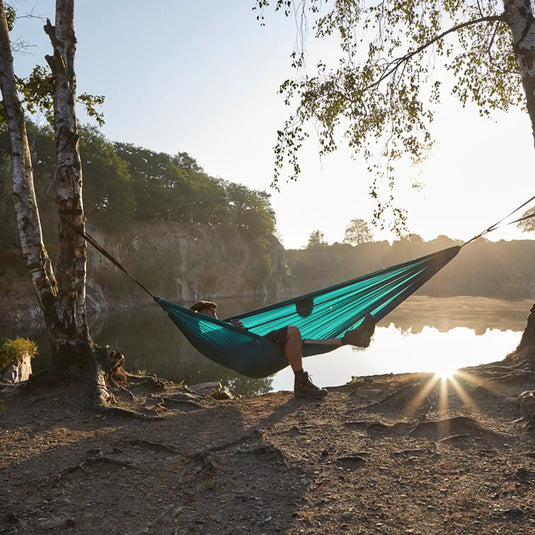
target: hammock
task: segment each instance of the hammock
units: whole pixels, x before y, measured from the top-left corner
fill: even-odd
[[[219,320],[158,297],[153,297],[197,350],[210,359],[241,374],[255,378],[268,376],[286,367],[288,363],[281,346],[263,337],[268,332],[289,325],[298,327],[304,340],[303,355],[308,356],[329,352],[335,349],[340,345],[307,342],[306,339],[322,340],[339,337],[348,330],[357,327],[368,313],[379,321],[419,288],[457,255],[462,246],[455,246],[311,293],[233,317],[241,321],[245,330],[228,323],[231,319]]]
[[[305,339],[322,340],[341,337],[346,331],[357,327],[367,314],[372,314],[378,322],[419,288],[455,257],[462,247],[494,230],[509,217],[535,199],[534,196],[502,219],[460,246],[450,247],[414,260],[389,267],[327,288],[233,317],[241,321],[245,329],[233,326],[226,320],[219,320],[155,296],[136,279],[108,252],[91,236],[77,228],[63,216],[82,212],[72,210],[60,211],[63,220],[137,284],[158,303],[195,348],[208,358],[241,374],[255,378],[268,376],[286,367],[288,362],[281,347],[263,336],[271,331],[289,325],[298,326],[303,339],[303,356],[310,356],[331,351],[340,346],[326,343],[310,343]],[[535,216],[533,212],[506,224],[514,224]]]

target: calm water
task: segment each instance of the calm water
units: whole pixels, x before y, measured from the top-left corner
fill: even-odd
[[[508,300],[473,297],[442,298],[413,296],[379,323],[372,344],[365,350],[346,346],[328,354],[305,359],[305,368],[313,377],[315,383],[321,386],[332,386],[344,384],[354,376],[421,371],[452,371],[457,368],[500,360],[519,344],[533,300]],[[193,348],[156,304],[107,316],[92,323],[92,335],[97,343],[110,345],[126,355],[128,368],[132,371],[143,370],[176,381],[182,380],[191,385],[201,382],[222,380],[241,393],[256,393],[293,389],[293,374],[289,367],[271,377],[262,380],[245,378],[208,360]],[[38,369],[47,365],[47,350],[46,333],[31,331],[2,333],[0,337],[19,335],[30,337],[38,343],[42,355],[34,367]],[[262,302],[227,302],[219,300],[219,310],[222,317],[262,306]]]

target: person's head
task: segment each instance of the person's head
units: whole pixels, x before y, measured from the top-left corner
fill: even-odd
[[[217,318],[217,304],[214,302],[202,300],[196,303],[189,308],[196,312],[201,313]]]

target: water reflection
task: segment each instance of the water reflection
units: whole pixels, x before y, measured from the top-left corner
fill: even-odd
[[[366,350],[346,346],[329,354],[306,358],[306,368],[319,386],[332,386],[347,383],[353,376],[420,371],[437,371],[446,365],[455,368],[500,360],[518,344],[532,304],[531,300],[508,301],[500,299],[469,297],[444,298],[413,296],[379,323],[373,342]],[[241,376],[208,360],[193,348],[157,305],[143,307],[111,314],[92,325],[92,334],[97,343],[110,345],[126,355],[129,371],[143,370],[178,382],[183,381],[189,385],[207,381],[221,381],[242,394],[254,394],[293,389],[293,372],[288,368],[266,379],[252,379]],[[46,332],[20,329],[15,332],[0,332],[0,337],[20,335],[31,337],[40,347],[41,357],[34,368],[38,369],[48,365]],[[227,316],[262,306],[262,302],[250,300],[243,301],[219,300],[220,316]]]
[[[306,368],[314,376],[314,382],[320,386],[334,386],[347,383],[354,376],[362,376],[393,373],[416,372],[430,372],[439,373],[452,372],[463,367],[498,361],[502,359],[518,345],[522,332],[510,330],[490,329],[481,335],[476,335],[474,330],[466,327],[456,327],[447,332],[441,332],[433,327],[423,327],[419,333],[415,334],[410,330],[401,332],[393,323],[386,327],[378,327],[372,344],[365,350],[346,346],[326,356],[306,358]],[[293,386],[293,378],[290,370],[283,370],[274,376],[273,390],[290,390]]]

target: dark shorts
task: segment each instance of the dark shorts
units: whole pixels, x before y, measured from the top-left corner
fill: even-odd
[[[273,342],[281,346],[285,345],[287,338],[287,334],[288,326],[282,328],[271,331],[264,336],[264,337]]]

